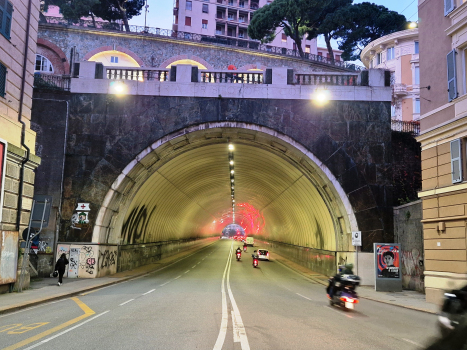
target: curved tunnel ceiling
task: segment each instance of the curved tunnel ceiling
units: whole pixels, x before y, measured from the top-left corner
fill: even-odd
[[[159,167],[145,180],[135,193],[125,210],[120,240],[121,244],[136,243],[145,243],[220,234],[223,228],[232,222],[232,205],[231,200],[228,149],[227,141],[187,149]],[[263,236],[272,240],[320,249],[336,250],[336,216],[325,202],[321,193],[306,174],[286,156],[266,149],[253,142],[242,140],[233,140],[234,147],[235,189],[235,223],[240,224],[248,234]]]

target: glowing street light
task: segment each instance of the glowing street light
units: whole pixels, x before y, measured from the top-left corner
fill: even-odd
[[[121,81],[115,81],[110,83],[110,93],[112,93],[118,95],[123,95],[127,93],[127,86]]]
[[[326,89],[317,89],[313,94],[312,99],[313,103],[318,106],[320,106],[320,107],[325,105],[329,102],[330,98],[330,91]]]
[[[233,151],[234,149],[233,143],[232,145],[230,142],[228,147],[230,151]]]

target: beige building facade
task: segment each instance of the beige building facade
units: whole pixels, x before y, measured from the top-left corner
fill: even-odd
[[[466,62],[467,54],[467,3],[460,0],[419,0],[419,12],[420,70],[420,86],[429,88],[421,89],[420,123],[421,135],[417,138],[422,147],[422,191],[418,193],[423,205],[423,223],[425,258],[425,284],[427,301],[439,303],[445,291],[463,286],[467,283],[467,247],[466,243],[467,223],[467,106]]]
[[[393,97],[391,113],[392,119],[404,121],[415,121],[419,119],[420,115],[420,78],[418,28],[416,28],[397,32],[384,36],[368,44],[363,50],[361,54],[361,60],[366,68],[379,68],[391,71],[391,85],[393,88]]]
[[[7,231],[19,231],[27,226],[34,193],[34,172],[41,160],[35,155],[35,142],[36,134],[31,128],[30,122],[31,114],[37,34],[39,11],[39,0],[7,0],[0,2],[0,12],[3,16],[0,22],[0,208],[1,212],[0,229]]]

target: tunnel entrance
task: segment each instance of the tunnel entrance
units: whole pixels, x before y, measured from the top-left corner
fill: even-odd
[[[122,245],[187,239],[220,235],[224,226],[234,222],[227,219],[232,212],[228,143],[235,144],[235,222],[243,227],[246,234],[298,246],[329,251],[352,251],[351,232],[358,229],[353,211],[345,193],[331,172],[306,149],[288,137],[267,128],[241,123],[213,123],[191,127],[157,141],[140,154],[134,161],[125,168],[108,193],[100,210],[93,233],[93,242]]]

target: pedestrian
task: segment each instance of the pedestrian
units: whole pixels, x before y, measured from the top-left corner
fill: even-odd
[[[59,287],[62,283],[62,279],[65,272],[65,266],[69,263],[66,257],[66,253],[62,253],[60,257],[57,261],[55,267],[55,271],[58,271],[59,278],[58,281],[58,285]]]

